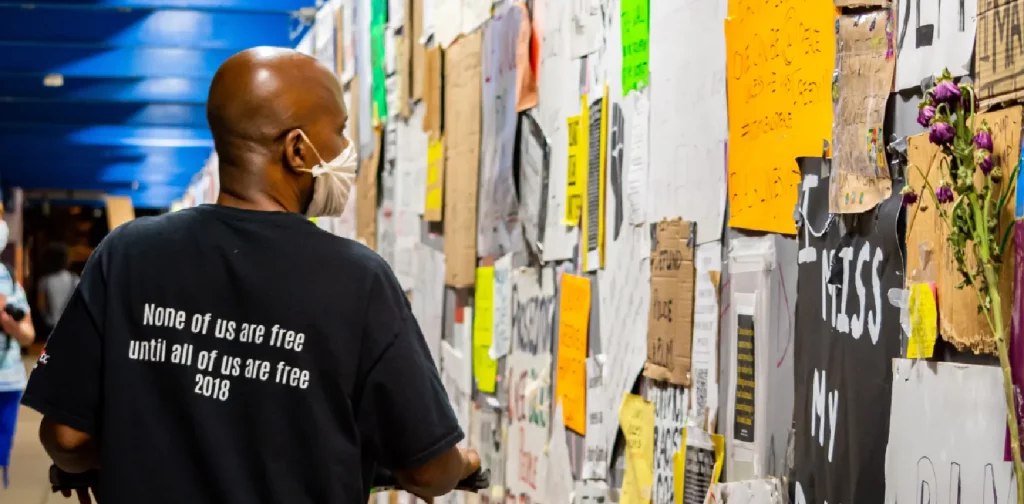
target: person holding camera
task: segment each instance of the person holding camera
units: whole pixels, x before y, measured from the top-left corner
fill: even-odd
[[[4,489],[8,483],[8,471],[21,395],[26,386],[27,376],[21,356],[21,347],[30,345],[35,339],[35,331],[31,321],[27,299],[24,289],[14,278],[8,268],[0,262],[0,304],[3,308],[0,312],[0,379],[0,475]],[[9,230],[6,221],[2,220],[4,206],[0,202],[0,253],[8,244]]]

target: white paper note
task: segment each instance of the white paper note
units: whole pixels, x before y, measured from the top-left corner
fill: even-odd
[[[491,17],[491,11],[492,5],[491,0],[462,0],[463,4],[462,23],[462,29],[463,33],[470,33],[478,28]]]
[[[545,229],[546,209],[549,189],[546,185],[550,163],[547,143],[540,126],[532,116],[532,111],[522,115],[522,124],[519,147],[520,161],[519,184],[522,197],[519,202],[519,218],[523,225],[523,233],[525,241],[538,256],[543,249],[543,233]]]
[[[507,497],[517,501],[546,502],[549,454],[547,448],[550,423],[555,420],[551,415],[551,382],[550,377],[551,353],[533,355],[513,350],[507,360],[509,384],[510,421],[507,446],[509,446],[506,468]],[[563,445],[566,440],[563,433]],[[570,466],[566,461],[565,468]]]
[[[355,10],[354,7],[356,0],[344,0],[342,4],[342,32],[343,62],[342,81],[347,84],[356,74],[356,43],[354,17]],[[351,104],[349,109],[352,110]]]
[[[650,104],[650,124],[657,126],[650,129],[650,169],[648,181],[648,219],[653,222],[666,218],[680,217],[697,224],[697,244],[720,239],[724,220],[725,198],[725,143],[727,139],[726,66],[724,32],[722,28],[727,9],[728,0],[707,0],[700,2],[652,2],[650,6]],[[683,47],[701,48],[697,50],[679,50]]]
[[[478,257],[502,255],[522,249],[522,228],[518,219],[518,201],[516,195],[514,176],[514,156],[517,120],[516,105],[517,80],[516,73],[516,44],[522,23],[523,9],[507,9],[484,26],[481,82],[483,95],[477,230],[477,253]],[[489,0],[486,2],[489,13]]]
[[[416,243],[416,272],[411,305],[413,314],[417,321],[436,365],[440,365],[440,346],[443,332],[444,300],[444,267],[445,257],[443,253],[421,243]]]
[[[313,30],[314,40],[314,52],[316,59],[337,74],[335,54],[336,52],[335,33],[335,9],[329,8],[324,8],[317,12],[315,23]]]
[[[512,337],[512,254],[507,254],[494,262],[493,303],[493,316],[492,345],[489,351],[490,358],[496,360],[506,355],[510,349]]]
[[[396,29],[403,26],[406,19],[406,7],[408,0],[388,0],[388,25]]]
[[[714,425],[714,420],[717,416],[718,400],[718,382],[717,377],[718,361],[719,307],[716,288],[709,274],[710,271],[721,271],[721,242],[714,241],[697,247],[695,261],[696,273],[693,324],[693,340],[692,357],[693,381],[691,386],[693,391],[692,404],[693,413],[697,418],[702,418],[710,425]]]
[[[435,40],[441,47],[445,49],[461,34],[462,22],[462,0],[433,0],[433,23]]]
[[[566,188],[568,157],[568,134],[566,121],[568,117],[580,114],[581,103],[579,93],[578,65],[574,65],[570,54],[569,1],[559,2],[548,1],[535,4],[534,22],[539,28],[541,40],[538,86],[538,97],[537,119],[547,137],[550,147],[550,166],[547,184],[549,189],[542,260],[546,262],[572,259],[574,246],[578,243],[579,228],[565,226]]]
[[[547,499],[541,501],[555,504],[570,504],[574,485],[571,469],[571,462],[568,447],[561,403],[559,401],[553,413],[551,435],[549,443],[549,466],[552,471],[547,480]]]
[[[648,177],[650,169],[649,156],[649,103],[645,91],[631,94],[635,97],[633,119],[631,123],[629,155],[629,166],[627,180],[628,185],[627,194],[629,221],[632,225],[640,225],[646,222],[647,191]]]
[[[470,411],[471,407],[470,392],[471,388],[470,384],[471,378],[470,373],[472,364],[470,354],[456,349],[445,341],[441,341],[441,376],[443,384],[448,394],[450,402],[460,426],[464,432],[468,432],[470,425]],[[467,440],[460,441],[460,446],[466,446]]]
[[[607,420],[613,423],[609,426],[605,425],[605,408],[603,368],[604,355],[587,358],[587,414],[585,444],[583,465],[581,471],[581,479],[588,480],[605,480],[608,476],[608,455],[609,447],[605,444],[607,440],[605,433],[606,428],[615,429],[615,422],[611,419]]]
[[[423,131],[422,123],[426,108],[422,102],[417,104],[413,110],[413,115],[408,121],[398,120],[397,130],[398,138],[398,171],[409,178],[401,188],[408,193],[401,194],[399,198],[399,208],[410,210],[421,215],[425,206],[426,188],[427,156],[429,137],[427,133]]]
[[[970,70],[975,43],[978,1],[903,0],[897,10],[897,43],[896,88],[901,90],[919,87],[923,79],[929,76],[938,76],[947,67],[954,77],[966,75]]]
[[[564,0],[571,3],[572,12],[571,21],[571,45],[573,58],[581,58],[597,51],[602,41],[602,23],[601,2],[597,0]]]

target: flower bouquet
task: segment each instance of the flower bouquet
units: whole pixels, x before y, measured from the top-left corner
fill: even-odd
[[[1022,469],[1020,441],[1015,402],[1015,389],[1011,376],[1008,346],[1009,329],[1005,323],[999,289],[999,281],[1008,242],[1012,233],[1013,225],[1001,229],[1000,216],[1014,189],[1019,165],[1014,166],[1005,185],[1003,167],[993,164],[993,139],[986,121],[976,124],[977,98],[972,86],[956,84],[946,69],[919,103],[918,123],[929,129],[929,141],[939,146],[945,155],[940,163],[940,181],[934,188],[923,172],[924,185],[920,190],[930,195],[940,218],[948,230],[947,245],[962,279],[957,288],[971,287],[977,291],[979,313],[983,314],[993,334],[1003,375],[1007,416],[1014,470],[1017,476],[1017,502],[1024,503],[1024,473]],[[919,198],[918,192],[908,185],[902,191],[903,206],[916,204]]]

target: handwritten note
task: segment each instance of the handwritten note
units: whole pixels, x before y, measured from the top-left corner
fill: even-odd
[[[729,17],[725,23],[727,55],[727,82],[729,141],[728,158],[729,225],[733,227],[788,234],[796,233],[793,211],[796,204],[800,174],[795,160],[796,156],[821,156],[824,140],[831,138],[832,114],[831,82],[835,62],[834,25],[835,8],[832,3],[815,0],[781,0],[771,3],[754,0],[729,0]]]
[[[604,409],[605,391],[603,375],[603,364],[606,358],[602,355],[587,359],[587,435],[585,440],[583,465],[581,471],[581,479],[588,480],[598,479],[603,480],[607,478],[609,449],[606,443],[605,428],[614,428],[614,424],[607,427]],[[610,424],[614,419],[606,419]]]
[[[481,392],[494,393],[496,384],[497,362],[488,355],[493,340],[494,288],[495,271],[493,266],[484,266],[476,269],[475,285],[473,335],[473,372],[477,382],[477,387]]]
[[[586,153],[584,145],[585,133],[583,129],[584,125],[582,116],[567,117],[568,138],[569,144],[567,170],[564,225],[573,226],[578,225],[582,210],[585,161]]]
[[[650,29],[649,16],[650,0],[623,0],[621,6],[621,34],[623,55],[622,60],[622,91],[624,95],[630,91],[639,89],[648,84],[649,41]]]
[[[372,14],[370,22],[370,43],[372,66],[372,117],[375,124],[383,124],[388,116],[386,80],[385,66],[386,66],[385,50],[387,7],[387,0],[373,0],[372,7]]]
[[[442,221],[443,207],[444,163],[444,139],[432,140],[428,143],[427,163],[426,192],[425,205],[423,216],[424,220],[430,222],[438,222]]]
[[[907,349],[907,358],[932,358],[938,331],[938,316],[934,283],[920,283],[911,286],[909,304],[911,331]]]
[[[494,263],[493,283],[493,336],[489,354],[491,359],[499,359],[508,353],[511,345],[512,333],[512,258],[511,254],[506,254]]]
[[[509,388],[509,419],[506,470],[507,498],[518,502],[545,502],[548,473],[548,454],[546,450],[552,419],[551,389],[550,384],[551,354],[548,350],[537,355],[513,351],[507,361],[507,368]]]
[[[867,14],[846,15],[839,17],[836,44],[839,53],[835,88],[838,100],[834,105],[833,150],[833,175],[830,179],[830,211],[834,213],[861,213],[873,208],[891,194],[892,186],[885,151],[883,128],[887,100],[891,89],[896,60],[891,19],[888,9]]]
[[[443,330],[444,306],[444,254],[421,243],[417,243],[415,248],[417,253],[417,273],[415,277],[411,307],[416,320],[420,327],[436,366],[441,361],[439,356]]]
[[[582,435],[586,434],[586,362],[591,295],[590,282],[588,278],[562,273],[561,284],[557,362],[556,387],[556,396],[563,404],[566,427]]]
[[[643,90],[636,94],[632,127],[630,135],[628,182],[628,196],[629,222],[633,225],[641,225],[646,221],[645,214],[645,209],[647,205],[647,191],[649,167],[649,105],[648,98]]]
[[[626,443],[625,454],[626,464],[619,504],[650,504],[653,482],[655,406],[637,395],[627,394],[622,401],[619,417],[621,427]]]
[[[647,362],[644,368],[644,376],[685,386],[690,386],[690,372],[693,322],[694,288],[694,250],[691,246],[695,234],[689,222],[677,219],[663,221],[651,225],[653,238],[651,264],[651,291],[647,341],[648,345]]]

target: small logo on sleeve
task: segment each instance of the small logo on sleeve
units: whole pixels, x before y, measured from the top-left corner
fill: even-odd
[[[45,366],[48,362],[50,356],[47,353],[45,349],[44,348],[42,352],[40,355],[36,365],[34,368],[41,364]]]

